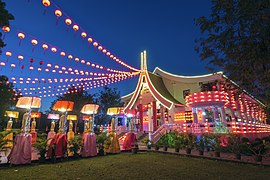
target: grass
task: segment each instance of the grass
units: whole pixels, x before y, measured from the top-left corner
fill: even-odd
[[[76,160],[72,160],[61,163],[51,164],[40,164],[42,165],[35,164],[23,166],[18,166],[10,168],[8,167],[0,167],[0,179],[6,179],[10,180],[15,179],[94,179],[147,179],[209,179],[268,179],[270,176],[270,167],[257,166],[245,164],[241,164],[228,162],[216,161],[205,159],[178,156],[165,154],[153,153],[140,153],[136,154],[126,153],[115,155],[110,155],[102,157],[89,158]]]

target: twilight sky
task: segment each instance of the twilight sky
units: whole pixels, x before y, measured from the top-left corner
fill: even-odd
[[[15,16],[15,20],[11,22],[11,31],[5,35],[5,41],[7,45],[4,49],[0,58],[0,62],[5,62],[7,65],[0,69],[0,75],[6,75],[10,78],[15,77],[17,81],[20,77],[24,78],[24,84],[18,84],[14,87],[21,88],[29,88],[25,92],[30,92],[29,87],[36,88],[33,92],[33,95],[40,95],[39,93],[44,86],[48,94],[56,93],[58,86],[66,85],[69,83],[58,83],[40,82],[26,84],[25,79],[30,78],[46,79],[51,78],[69,78],[83,77],[75,75],[66,75],[55,73],[42,71],[38,73],[37,68],[45,69],[47,63],[55,65],[63,66],[85,71],[108,73],[107,71],[99,70],[60,56],[60,49],[73,56],[109,68],[120,70],[129,71],[129,69],[125,68],[103,54],[92,46],[88,47],[88,42],[80,36],[82,29],[99,43],[123,61],[136,68],[140,68],[140,52],[146,49],[148,58],[148,70],[153,71],[155,67],[159,67],[164,70],[179,75],[198,75],[208,73],[204,67],[206,64],[200,61],[199,55],[194,50],[194,39],[200,37],[199,28],[195,26],[194,19],[203,15],[208,15],[210,12],[210,0],[191,0],[187,1],[177,0],[106,0],[100,1],[78,0],[51,0],[51,6],[44,8],[41,0],[5,0],[7,9]],[[113,84],[111,87],[117,87],[123,96],[135,90],[137,78],[134,78]],[[79,25],[80,29],[75,33],[71,26],[68,27],[64,22],[67,16],[74,22]],[[42,104],[41,111],[47,110],[50,104],[55,98],[50,97],[42,98]],[[44,49],[40,46],[44,43],[48,44],[50,48],[55,46],[58,50],[56,54],[47,49],[44,54]],[[54,13],[56,9],[55,3],[62,10],[63,16],[57,19]],[[17,36],[18,32],[23,32],[26,37],[20,41]],[[38,44],[34,46],[31,43],[32,38],[38,40]],[[5,54],[6,50],[12,52],[12,56],[8,58]],[[24,58],[19,64],[18,55],[23,55]],[[96,93],[99,89],[91,90],[90,93]],[[31,65],[34,67],[33,71],[28,70]],[[16,64],[12,71],[11,64]],[[31,58],[35,61],[30,63]],[[39,61],[43,61],[41,66]],[[41,90],[36,90],[39,86]],[[23,70],[20,66],[24,66]]]

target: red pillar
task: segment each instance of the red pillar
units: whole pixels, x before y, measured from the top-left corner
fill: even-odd
[[[143,129],[143,108],[142,104],[139,104],[139,108],[140,120],[140,130],[142,133]]]
[[[153,131],[156,131],[157,129],[157,114],[156,105],[156,101],[154,101],[152,102],[153,114]]]

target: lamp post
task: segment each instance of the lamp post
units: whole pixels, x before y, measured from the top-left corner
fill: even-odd
[[[58,133],[60,133],[65,134],[67,130],[66,124],[67,118],[66,120],[67,116],[67,112],[69,111],[72,111],[74,106],[74,102],[70,101],[56,101],[56,102],[53,107],[52,109],[56,111],[59,111],[63,113],[61,117],[60,116],[59,125]]]
[[[83,157],[94,156],[98,155],[97,154],[96,143],[96,138],[95,133],[92,132],[93,128],[93,124],[94,116],[97,112],[99,107],[99,105],[95,104],[85,104],[81,110],[81,113],[85,114],[90,115],[88,120],[89,121],[85,123],[85,128],[83,136],[84,146],[82,154]],[[93,121],[91,116],[91,115],[93,115]]]

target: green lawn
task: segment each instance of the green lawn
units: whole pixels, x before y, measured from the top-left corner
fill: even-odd
[[[91,158],[67,161],[62,163],[50,164],[45,164],[39,165],[35,164],[24,166],[19,166],[10,168],[8,167],[0,167],[0,179],[41,179],[39,180],[48,179],[100,179],[98,180],[107,179],[146,179],[144,180],[153,179],[231,179],[268,179],[270,176],[270,167],[266,167],[234,163],[195,158],[164,154],[152,153],[140,153],[135,155],[130,153],[124,153],[117,155],[107,155],[109,156]]]

